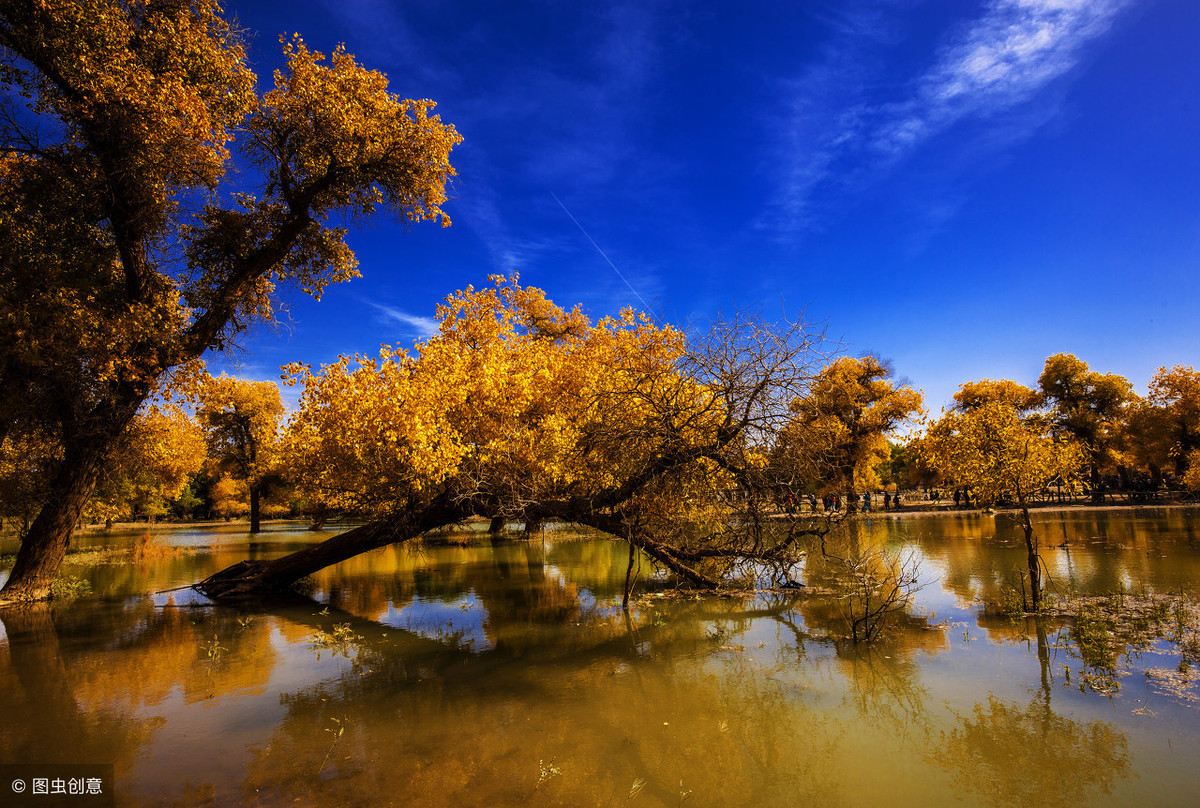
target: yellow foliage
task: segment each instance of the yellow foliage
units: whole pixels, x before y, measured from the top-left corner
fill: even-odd
[[[439,308],[440,331],[410,353],[385,346],[377,357],[345,357],[317,374],[298,368],[305,389],[284,443],[291,468],[309,496],[332,505],[384,510],[400,502],[446,490],[513,508],[549,497],[583,496],[616,484],[644,466],[649,455],[662,451],[661,438],[669,429],[677,442],[710,439],[722,413],[702,387],[684,377],[676,367],[686,348],[684,336],[671,327],[658,327],[631,311],[592,324],[579,310],[565,311],[553,305],[542,292],[496,276],[494,288],[458,292]]]
[[[886,434],[921,413],[923,397],[920,391],[891,380],[891,369],[873,356],[860,358],[842,357],[819,372],[808,396],[795,399],[791,404],[792,420],[780,435],[775,462],[782,464],[799,464],[802,474],[815,477],[817,485],[852,495],[854,491],[877,488],[880,484],[876,468],[891,457]]]
[[[153,514],[161,509],[163,500],[177,498],[187,484],[189,476],[201,468],[206,458],[204,438],[196,421],[180,408],[167,403],[159,403],[150,406],[134,419],[106,464],[90,505],[93,515],[114,518],[131,510],[130,505]]]
[[[212,512],[227,519],[244,515],[250,512],[249,493],[245,482],[234,478],[227,474],[221,477],[210,489],[211,502],[210,507]]]
[[[1087,452],[1078,442],[1068,437],[1056,437],[1047,432],[1043,420],[1023,418],[1019,410],[1009,402],[994,399],[964,412],[948,412],[931,426],[920,444],[924,462],[941,473],[948,481],[970,488],[979,503],[993,503],[1006,500],[1023,504],[1033,495],[1043,491],[1054,480],[1069,482],[1080,477],[1089,462]]]
[[[283,405],[277,385],[270,381],[252,382],[223,375],[219,377],[204,376],[196,381],[197,416],[211,458],[218,468],[231,473],[238,479],[255,484],[275,467],[277,434],[283,414]]]
[[[992,401],[999,401],[1023,412],[1035,409],[1043,404],[1043,398],[1039,393],[1028,387],[1007,379],[996,380],[984,379],[979,381],[964,383],[954,395],[955,408],[965,412]]]
[[[260,95],[237,29],[214,0],[155,2],[148,0],[39,0],[0,4],[0,86],[9,102],[26,106],[6,116],[5,149],[0,158],[0,335],[0,436],[50,434],[59,461],[42,500],[43,519],[35,519],[4,591],[22,598],[44,598],[96,477],[165,373],[212,350],[222,350],[237,333],[274,315],[277,289],[291,286],[318,298],[326,286],[356,276],[356,261],[334,216],[353,222],[380,210],[411,223],[440,218],[453,171],[448,155],[461,137],[432,113],[432,101],[401,99],[388,92],[385,76],[361,67],[341,48],[327,58],[295,38],[283,44],[284,63],[270,89]],[[237,179],[224,183],[235,135],[244,159]]]

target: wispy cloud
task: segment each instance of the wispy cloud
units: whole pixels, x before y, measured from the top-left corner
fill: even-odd
[[[410,314],[394,307],[368,300],[362,300],[369,306],[374,309],[386,320],[390,322],[398,323],[408,328],[410,333],[414,334],[419,339],[425,339],[432,336],[438,332],[439,325],[436,319]]]
[[[1078,65],[1088,44],[1110,29],[1117,15],[1131,0],[990,0],[981,16],[950,32],[930,67],[912,81],[904,84],[900,99],[870,98],[862,88],[877,78],[863,60],[886,35],[877,15],[863,15],[837,27],[836,43],[825,60],[801,77],[793,97],[786,147],[793,157],[778,197],[772,223],[793,232],[807,228],[813,222],[812,207],[817,191],[830,185],[853,186],[910,156],[937,135],[967,120],[985,121],[1014,139],[1030,134],[1029,126],[1011,126],[1000,118],[1028,102]],[[1052,116],[1024,116],[1023,121],[1044,121]]]
[[[925,139],[968,116],[986,117],[1026,102],[1049,83],[1071,70],[1079,61],[1086,44],[1109,29],[1116,15],[1129,0],[994,0],[986,14],[952,40],[934,67],[918,81],[916,97],[895,109],[895,114],[875,135],[874,148],[889,154],[903,154]]]
[[[508,223],[508,218],[502,215],[493,185],[483,181],[467,184],[468,191],[456,203],[462,213],[456,220],[468,226],[482,241],[487,252],[493,269],[507,275],[521,271],[546,253],[562,249],[562,240],[551,237],[526,237],[515,235]]]

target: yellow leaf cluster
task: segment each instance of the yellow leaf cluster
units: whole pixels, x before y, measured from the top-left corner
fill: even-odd
[[[925,462],[954,484],[969,487],[980,503],[1006,501],[1024,504],[1030,497],[1043,491],[1053,482],[1058,481],[1068,484],[1080,478],[1088,464],[1088,454],[1084,446],[1074,439],[1050,434],[1043,419],[1022,417],[1021,411],[1010,402],[993,399],[964,412],[949,412],[931,426],[919,445]]]
[[[440,331],[410,353],[386,346],[377,357],[346,357],[318,373],[300,370],[305,389],[284,443],[289,466],[309,495],[331,504],[381,510],[437,490],[513,508],[548,498],[582,496],[617,484],[664,450],[663,436],[682,443],[710,440],[722,414],[702,388],[679,372],[678,363],[686,348],[682,334],[630,311],[593,323],[577,309],[566,311],[549,302],[539,289],[521,287],[516,279],[493,278],[492,288],[467,289],[449,297],[438,312]]]
[[[278,386],[270,381],[256,382],[226,376],[212,377],[205,374],[193,382],[197,417],[210,457],[218,472],[223,472],[242,482],[254,485],[273,470],[277,462],[277,441],[284,410]]]
[[[920,391],[893,381],[890,367],[871,355],[860,358],[842,357],[822,369],[815,380],[808,395],[794,400],[791,405],[792,419],[779,437],[774,460],[777,465],[795,467],[799,476],[813,476],[813,486],[843,493],[876,488],[880,483],[875,468],[890,457],[887,434],[898,426],[922,414],[923,397]]]

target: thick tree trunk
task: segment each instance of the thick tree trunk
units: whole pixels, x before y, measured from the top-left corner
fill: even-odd
[[[261,532],[260,507],[261,491],[256,485],[249,488],[250,508],[250,534],[256,534]]]
[[[499,516],[494,516],[490,521],[488,531],[489,535],[497,535],[503,531],[507,523],[505,517]]]
[[[440,503],[409,513],[376,521],[353,529],[313,546],[278,559],[263,561],[243,561],[214,574],[193,587],[212,599],[225,600],[256,597],[289,589],[299,579],[332,565],[373,549],[410,540],[430,530],[456,522],[471,514],[460,508]]]
[[[71,537],[97,481],[112,446],[137,409],[138,401],[116,409],[113,419],[93,429],[73,446],[68,446],[66,456],[58,473],[50,487],[47,500],[34,520],[21,544],[11,573],[0,594],[0,607],[9,603],[43,600],[50,596],[51,588],[66,554]]]

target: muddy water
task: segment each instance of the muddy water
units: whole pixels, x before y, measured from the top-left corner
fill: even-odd
[[[295,526],[275,525],[253,542],[240,526],[159,530],[136,557],[119,549],[142,543],[139,532],[84,535],[66,573],[88,581],[91,592],[68,604],[0,615],[0,762],[112,762],[118,777],[118,805],[497,806],[985,805],[990,806],[1194,805],[1200,789],[1200,712],[1195,701],[1160,690],[1140,669],[1178,661],[1150,650],[1130,660],[1117,692],[1080,687],[1080,661],[1056,629],[984,615],[979,601],[999,598],[1024,561],[1019,532],[1004,520],[980,515],[870,516],[855,526],[858,545],[911,552],[923,587],[888,642],[865,651],[844,640],[838,601],[812,595],[687,599],[655,597],[655,581],[642,577],[638,605],[627,616],[619,607],[627,550],[595,536],[549,530],[542,541],[493,545],[480,534],[364,555],[316,576],[308,595],[251,611],[209,606],[185,592],[150,594],[189,583],[242,558],[275,556],[322,538]],[[1045,554],[1054,584],[1065,591],[1196,591],[1200,586],[1200,513],[1192,509],[1041,513]]]

